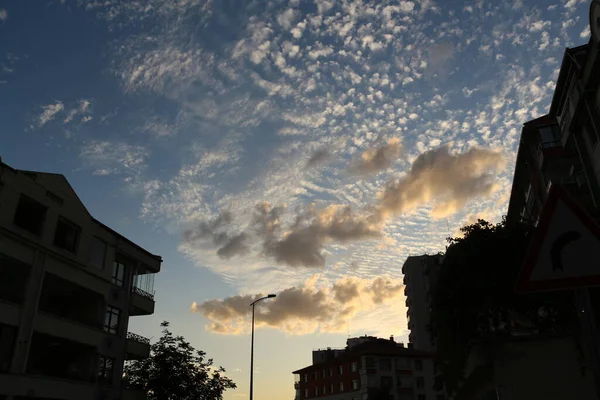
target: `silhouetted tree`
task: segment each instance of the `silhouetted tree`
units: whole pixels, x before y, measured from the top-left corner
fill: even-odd
[[[222,375],[226,371],[221,367],[213,369],[213,359],[205,359],[204,351],[197,351],[181,336],[174,336],[168,329],[169,323],[165,321],[161,325],[163,329],[161,338],[151,346],[151,353],[149,358],[129,363],[124,367],[124,379],[126,387],[132,389],[141,389],[146,395],[148,400],[222,400],[224,390],[236,388],[235,383],[230,379]]]
[[[436,345],[438,358],[447,388],[451,391],[462,376],[469,345],[473,339],[512,334],[518,330],[530,333],[567,330],[573,328],[573,301],[571,291],[537,294],[517,295],[513,290],[535,228],[524,225],[508,227],[505,220],[495,225],[481,219],[476,223],[460,228],[465,236],[448,239],[449,245],[442,264],[436,291],[433,295],[430,329]]]

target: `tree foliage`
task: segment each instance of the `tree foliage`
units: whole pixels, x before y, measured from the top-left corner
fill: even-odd
[[[431,328],[435,342],[444,380],[448,389],[452,390],[461,378],[470,342],[476,339],[520,333],[534,334],[543,332],[573,329],[573,302],[571,291],[537,294],[519,295],[514,292],[514,287],[535,228],[524,225],[507,227],[505,220],[495,225],[483,220],[477,222],[462,228],[463,237],[448,238],[449,245],[440,270],[436,291],[432,297]]]
[[[222,400],[224,390],[236,388],[235,382],[223,375],[225,371],[222,367],[214,368],[212,359],[206,359],[204,351],[197,351],[181,336],[174,336],[168,329],[169,323],[165,321],[161,324],[163,328],[162,335],[156,343],[152,344],[150,357],[143,360],[134,361],[126,365],[124,369],[124,380],[127,388],[142,390],[146,395],[148,400]]]

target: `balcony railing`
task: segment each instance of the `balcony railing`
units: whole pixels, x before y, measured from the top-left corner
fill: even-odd
[[[132,289],[132,293],[137,294],[148,299],[153,300],[154,300],[154,294],[152,293],[147,292],[135,286],[133,286]]]
[[[136,342],[145,344],[149,345],[150,343],[150,339],[147,338],[137,334],[130,332],[128,332],[126,336],[127,341],[128,340],[131,340]]]

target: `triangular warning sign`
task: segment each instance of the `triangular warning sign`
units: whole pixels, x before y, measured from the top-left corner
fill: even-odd
[[[516,291],[521,293],[564,289],[600,285],[600,228],[595,222],[575,200],[560,186],[552,185],[549,195],[541,214],[538,229],[528,250],[521,273],[517,282]]]

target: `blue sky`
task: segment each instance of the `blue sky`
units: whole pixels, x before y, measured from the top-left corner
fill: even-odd
[[[79,1],[0,1],[0,156],[14,168],[64,173],[94,216],[166,260],[156,281],[157,305],[155,316],[133,318],[131,329],[156,338],[162,319],[223,365],[240,387],[225,398],[247,397],[248,355],[248,304],[257,294],[279,293],[258,312],[256,394],[267,400],[293,395],[291,371],[309,364],[312,348],[343,345],[347,336],[367,333],[407,339],[401,268],[406,256],[443,251],[446,237],[478,217],[496,221],[505,213],[521,124],[547,111],[565,47],[588,43],[587,0],[487,2],[316,0],[262,1],[151,0],[147,1]]]

